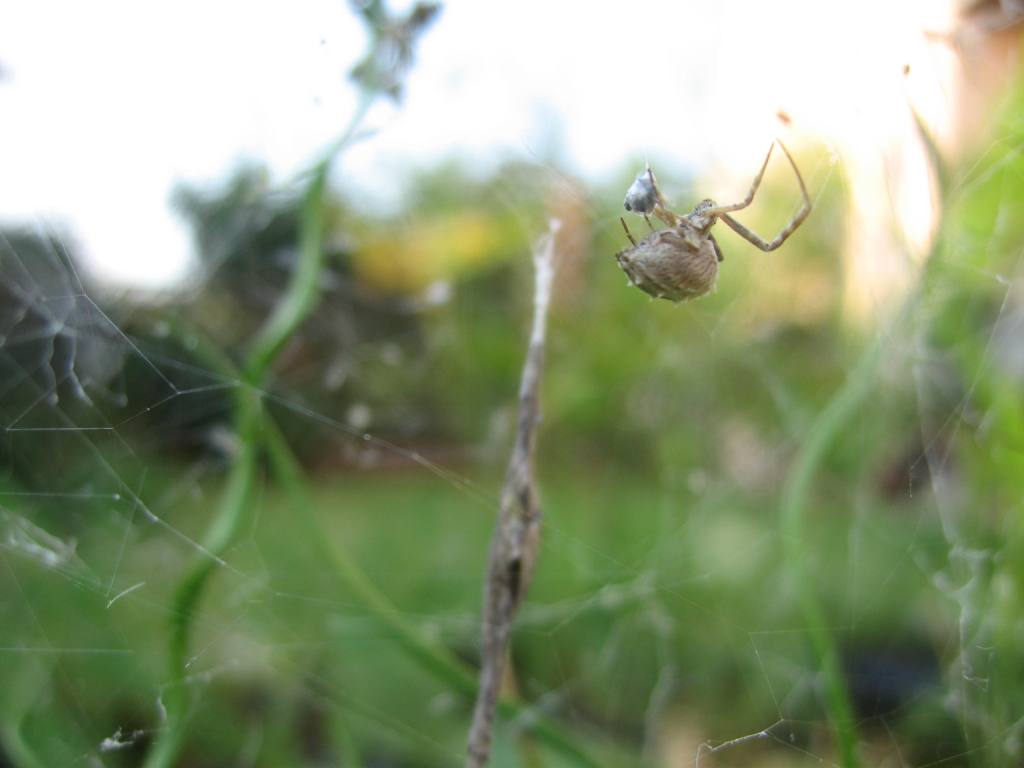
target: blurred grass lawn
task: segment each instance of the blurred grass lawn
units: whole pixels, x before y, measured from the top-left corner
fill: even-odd
[[[1009,109],[998,140],[951,185],[938,239],[905,323],[852,329],[840,311],[841,179],[831,175],[812,216],[783,252],[763,260],[723,238],[727,259],[718,293],[696,305],[650,303],[625,288],[611,256],[622,243],[615,214],[587,207],[574,282],[554,307],[538,471],[547,524],[535,582],[517,623],[512,655],[523,698],[596,747],[611,741],[663,765],[692,765],[699,741],[720,742],[769,729],[772,736],[714,756],[714,765],[816,765],[836,758],[821,696],[821,673],[784,556],[779,497],[807,432],[876,336],[886,342],[882,362],[854,421],[826,451],[812,481],[802,551],[847,673],[867,765],[1009,766],[1019,753],[1024,527],[1020,526],[1024,424],[1018,360],[1024,163],[1019,108]],[[154,380],[150,357],[127,356],[125,394],[136,414],[123,431],[75,432],[75,442],[44,433],[7,434],[10,478],[0,590],[1,727],[4,748],[18,766],[72,765],[90,761],[106,738],[130,742],[102,756],[112,766],[137,765],[159,720],[173,597],[221,498],[232,436],[219,442],[232,406],[181,340],[141,332],[137,338],[145,353],[174,371],[179,392],[168,398],[166,380],[130,384],[140,369]],[[472,664],[477,652],[482,582],[509,435],[499,427],[514,396],[529,291],[528,264],[505,260],[456,284],[447,300],[410,311],[400,302],[338,291],[327,295],[274,380],[274,391],[298,404],[281,426],[312,472],[309,493],[332,541],[346,548],[405,618]],[[277,487],[261,479],[241,536],[226,554],[195,617],[191,670],[199,696],[180,766],[329,764],[358,748],[364,765],[451,765],[461,762],[470,704],[413,664],[357,599],[338,588]],[[237,248],[243,258],[209,287],[204,309],[179,308],[207,331],[234,317],[215,345],[233,353],[264,318],[282,273],[272,256],[293,246],[293,226],[283,226],[267,249]],[[445,469],[336,469],[369,442],[344,418],[357,405],[376,439],[477,453],[478,462],[443,461]],[[496,766],[531,762],[507,724],[500,729]],[[163,523],[101,492],[115,483],[137,489]],[[344,387],[327,387],[325,369],[342,359]],[[344,254],[338,254],[331,281],[350,288]],[[69,398],[83,412],[57,423],[92,424],[95,412]]]
[[[611,471],[541,478],[546,520],[541,566],[517,630],[514,653],[520,691],[586,732],[616,735],[638,747],[661,675],[670,673],[671,709],[653,714],[657,734],[690,730],[723,740],[756,731],[786,717],[799,742],[821,742],[827,730],[814,696],[816,669],[794,611],[793,586],[782,573],[777,511],[771,497],[741,496],[732,487],[669,495],[650,479]],[[194,716],[189,765],[233,764],[259,742],[260,765],[279,765],[332,748],[331,740],[348,731],[363,748],[365,757],[405,754],[409,764],[453,764],[461,754],[469,705],[413,664],[349,595],[332,593],[331,582],[279,493],[263,486],[253,521],[219,573],[197,624],[195,672],[209,688]],[[8,558],[14,587],[2,633],[4,647],[105,648],[111,653],[7,653],[17,670],[8,707],[29,706],[26,738],[44,747],[47,764],[65,764],[120,730],[123,735],[156,725],[158,687],[165,676],[165,635],[173,587],[193,550],[156,526],[132,529],[112,594],[141,581],[146,584],[110,605],[103,578],[38,568],[34,562]],[[315,502],[334,539],[350,550],[378,586],[426,632],[472,660],[476,654],[481,585],[500,477],[479,478],[468,492],[424,472],[390,471],[344,474],[314,485]],[[946,547],[940,531],[915,503],[852,512],[822,495],[812,523],[814,567],[840,645],[851,654],[860,648],[929,653],[929,631],[942,626],[941,608],[915,558]],[[123,522],[113,516],[84,530],[78,554],[84,562],[112,562],[124,538]],[[945,718],[917,715],[938,705],[926,682],[911,708],[888,727],[925,729],[908,741],[922,746],[944,730]],[[176,505],[169,523],[189,536],[199,532],[219,488],[215,481]],[[108,754],[112,765],[133,765],[142,752],[139,746]],[[880,722],[869,723],[865,735],[885,739]]]

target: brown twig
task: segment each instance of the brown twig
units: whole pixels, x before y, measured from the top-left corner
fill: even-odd
[[[491,545],[485,590],[479,687],[468,742],[467,768],[480,768],[486,765],[489,757],[496,706],[500,694],[509,636],[513,620],[528,588],[538,553],[542,516],[534,481],[532,462],[537,424],[540,418],[539,385],[543,368],[547,312],[550,298],[556,234],[560,226],[559,220],[552,220],[548,234],[539,242],[534,251],[535,278],[534,311],[530,340],[519,389],[517,433],[501,497],[499,516]]]

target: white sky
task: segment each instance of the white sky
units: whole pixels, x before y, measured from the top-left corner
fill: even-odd
[[[715,167],[724,188],[706,194],[725,198],[740,191],[730,174],[747,178],[780,128],[773,114],[784,107],[804,135],[828,148],[865,142],[878,151],[905,129],[906,101],[901,66],[911,61],[925,83],[942,84],[921,31],[947,24],[948,3],[941,0],[830,2],[810,0],[633,3],[451,0],[423,40],[401,110],[383,108],[370,117],[377,134],[354,148],[341,160],[347,186],[364,190],[369,199],[388,199],[410,165],[424,167],[453,152],[486,165],[504,157],[538,158],[554,139],[564,148],[572,171],[596,180],[636,156],[670,157],[701,172]],[[362,27],[342,0],[279,2],[177,0],[173,3],[36,0],[7,9],[0,38],[0,223],[46,219],[63,225],[101,274],[124,284],[156,288],[181,275],[189,260],[189,236],[166,203],[174,183],[220,181],[244,158],[263,160],[279,180],[298,170],[343,127],[356,99],[345,74],[366,46]]]

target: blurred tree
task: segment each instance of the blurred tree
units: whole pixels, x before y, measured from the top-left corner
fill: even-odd
[[[92,297],[85,273],[58,233],[25,228],[0,231],[0,420],[6,438],[0,442],[0,464],[7,466],[18,482],[28,487],[48,487],[59,481],[72,486],[83,479],[76,473],[78,445],[51,431],[72,425],[101,426],[117,416],[125,401],[120,371],[126,348],[114,324]],[[54,456],[60,456],[70,470],[55,478],[50,470]],[[41,430],[29,440],[19,429]]]
[[[336,197],[327,206],[328,265],[321,277],[324,298],[290,342],[277,367],[278,382],[291,399],[341,422],[338,445],[310,444],[307,430],[285,416],[282,423],[304,453],[329,463],[352,460],[355,446],[344,439],[345,430],[358,437],[367,429],[392,439],[437,442],[457,441],[477,431],[500,392],[493,378],[513,372],[518,359],[520,298],[506,266],[515,257],[527,262],[528,240],[519,217],[530,217],[527,209],[509,207],[500,190],[514,188],[522,195],[537,185],[535,170],[525,166],[504,167],[493,178],[473,179],[458,166],[448,164],[414,176],[400,211],[383,216],[357,212]],[[302,201],[295,195],[271,190],[263,169],[248,167],[240,169],[222,189],[210,192],[184,187],[175,192],[174,203],[192,226],[202,269],[194,291],[172,312],[182,317],[238,362],[251,336],[277,301],[296,260]],[[483,333],[479,345],[452,335]],[[219,420],[224,414],[215,409],[209,417]]]

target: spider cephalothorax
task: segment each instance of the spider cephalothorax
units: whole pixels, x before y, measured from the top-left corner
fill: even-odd
[[[779,142],[796,175],[802,196],[802,206],[791,220],[772,241],[766,241],[731,217],[729,213],[745,208],[751,204],[767,166],[774,144],[770,149],[744,200],[736,204],[720,206],[706,198],[687,215],[676,214],[666,207],[652,170],[648,168],[637,177],[627,192],[624,203],[626,210],[642,214],[653,231],[638,243],[631,234],[624,220],[620,220],[632,247],[617,253],[616,258],[632,283],[655,298],[662,298],[676,302],[699,297],[709,292],[714,286],[722,253],[710,230],[719,218],[742,237],[763,251],[775,251],[799,226],[811,211],[811,204],[801,175],[786,147]],[[651,213],[667,225],[664,229],[654,230],[649,217]]]

